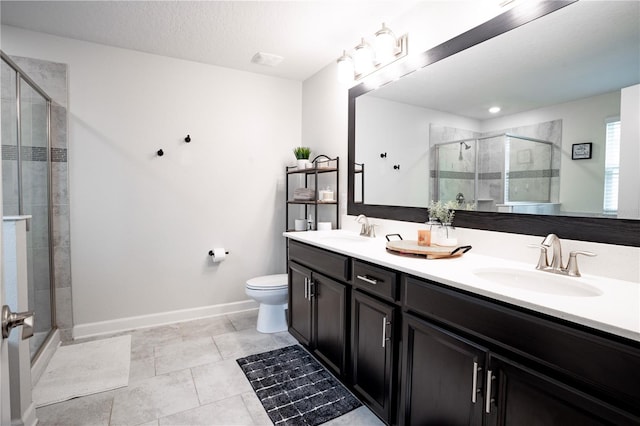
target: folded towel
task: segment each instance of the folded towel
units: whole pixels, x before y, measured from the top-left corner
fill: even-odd
[[[293,196],[294,200],[314,200],[315,190],[311,188],[297,188],[293,190],[295,191]]]

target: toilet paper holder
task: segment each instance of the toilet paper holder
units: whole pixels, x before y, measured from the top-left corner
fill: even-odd
[[[210,256],[214,256],[214,252],[213,250],[209,250],[208,255]],[[228,256],[229,252],[230,251],[225,251],[225,255],[226,253]]]

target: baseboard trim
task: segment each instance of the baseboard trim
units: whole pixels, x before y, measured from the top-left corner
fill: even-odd
[[[257,309],[259,305],[253,300],[246,300],[237,302],[180,310],[159,313],[118,319],[77,325],[73,326],[73,338],[77,339],[97,336],[126,331],[166,325],[178,322],[218,316],[238,312]]]

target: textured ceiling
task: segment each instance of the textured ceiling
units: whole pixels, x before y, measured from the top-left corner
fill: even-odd
[[[361,36],[369,36],[379,29],[383,21],[390,22],[410,10],[418,1],[399,0],[373,1],[110,1],[1,1],[1,24],[82,40],[215,65],[302,81],[317,72],[341,54],[342,50],[351,48],[357,44]],[[273,68],[250,63],[251,58],[260,51],[285,57],[281,64]]]

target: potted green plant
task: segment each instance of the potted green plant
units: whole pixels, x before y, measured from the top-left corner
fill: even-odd
[[[308,147],[297,147],[293,149],[293,151],[295,156],[297,160],[297,169],[304,169],[308,167],[310,154],[311,154],[311,149]]]

